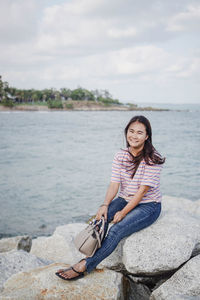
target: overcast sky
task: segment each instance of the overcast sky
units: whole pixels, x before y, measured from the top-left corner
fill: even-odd
[[[62,0],[0,0],[0,73],[3,77],[3,81],[8,81],[10,85],[20,88],[34,88],[38,89],[54,87],[58,88],[67,87],[73,89],[79,86],[92,90],[97,89],[108,89],[112,96],[124,102],[191,103],[197,103],[200,99],[200,0]]]

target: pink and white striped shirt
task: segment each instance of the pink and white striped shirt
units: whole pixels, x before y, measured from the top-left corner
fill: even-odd
[[[145,203],[154,201],[157,202],[161,202],[162,196],[160,190],[160,176],[162,165],[155,164],[151,165],[147,165],[143,158],[133,178],[131,178],[133,171],[133,166],[132,158],[129,152],[127,152],[128,149],[118,151],[116,154],[113,161],[112,168],[111,182],[120,183],[120,190],[118,196],[123,198],[128,201],[130,201],[130,197],[134,196],[134,195],[138,190],[141,185],[145,185],[151,187],[148,191],[144,196],[140,202],[141,203]]]

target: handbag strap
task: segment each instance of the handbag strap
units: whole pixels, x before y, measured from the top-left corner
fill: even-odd
[[[104,235],[105,229],[105,218],[103,217],[101,218],[102,222],[100,229],[101,239],[102,240]]]
[[[106,218],[102,217],[101,218],[96,224],[95,222],[95,226],[101,225],[100,226],[99,230],[95,230],[95,232],[99,246],[100,248],[101,246],[101,242],[104,236],[105,228],[105,219]]]
[[[96,230],[94,231],[96,236],[99,248],[101,247],[101,240],[99,234],[100,233]]]

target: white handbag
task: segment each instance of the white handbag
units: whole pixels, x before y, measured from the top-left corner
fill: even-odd
[[[103,216],[99,221],[95,220],[91,222],[88,226],[77,235],[74,240],[74,243],[76,247],[79,251],[87,256],[93,256],[97,249],[101,247],[101,243],[103,239],[105,230],[105,220]]]

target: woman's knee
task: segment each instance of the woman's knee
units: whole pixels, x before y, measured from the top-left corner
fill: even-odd
[[[117,236],[115,237],[119,236],[120,232],[121,232],[120,228],[119,223],[115,223],[117,224],[113,224],[110,228],[108,234],[111,236]]]
[[[119,197],[115,199],[114,199],[110,204],[108,208],[108,222],[111,222],[113,220],[114,216],[116,213],[117,212],[121,210],[125,207],[127,203],[123,198]]]

